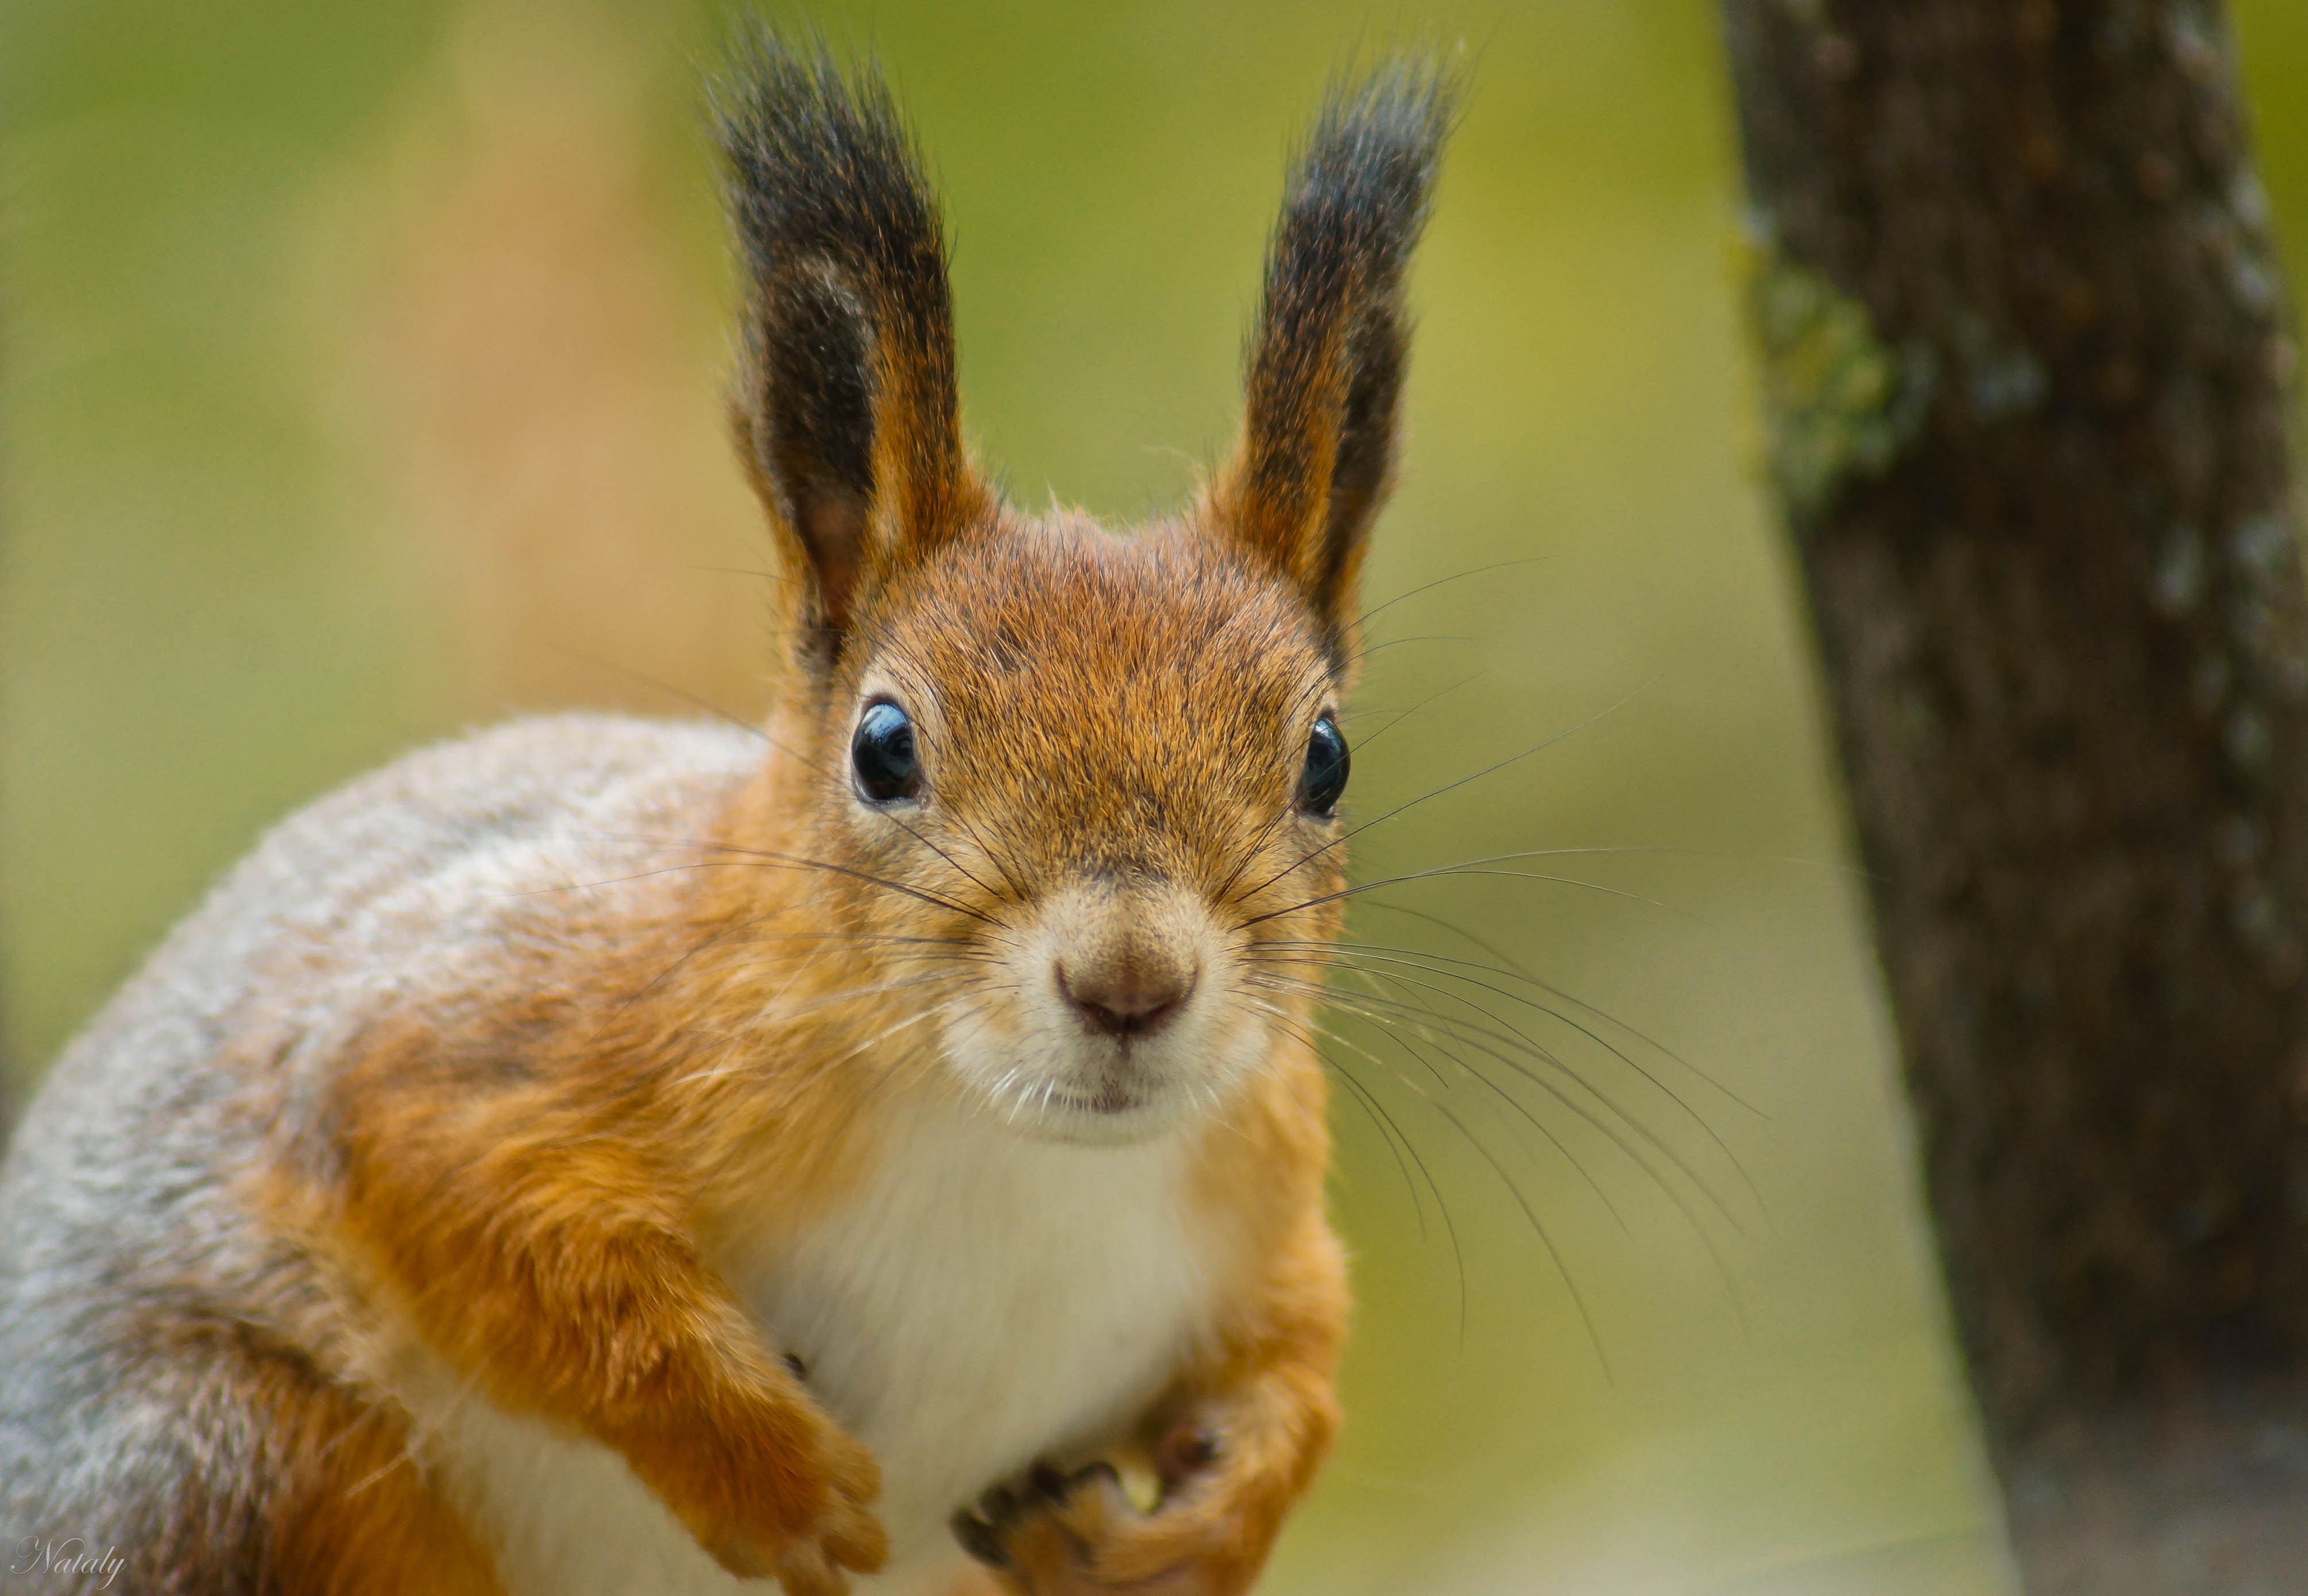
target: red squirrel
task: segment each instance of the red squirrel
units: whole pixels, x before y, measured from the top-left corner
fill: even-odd
[[[890,95],[872,73],[758,33],[714,93],[745,287],[734,432],[776,545],[786,654],[777,706],[758,732],[579,716],[523,721],[413,755],[288,819],[220,884],[57,1062],[0,1171],[0,1514],[21,1589],[81,1591],[99,1554],[112,1592],[561,1596],[782,1590],[1228,1595],[1249,1589],[1333,1436],[1347,1295],[1340,1247],[1325,1219],[1326,1090],[1302,977],[1340,931],[1347,750],[1337,713],[1356,651],[1356,573],[1394,473],[1408,328],[1403,289],[1454,98],[1447,73],[1408,58],[1335,87],[1296,159],[1270,248],[1238,449],[1184,510],[1119,536],[1077,511],[1020,512],[981,476],[962,441],[941,218]]]

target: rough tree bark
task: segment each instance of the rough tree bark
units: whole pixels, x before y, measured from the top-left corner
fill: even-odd
[[[2126,1570],[2123,1526],[2079,1530],[2081,1473],[2115,1466],[2134,1497],[2201,1452],[2208,1499],[2225,1492],[2218,1455],[2237,1424],[2281,1420],[2308,1335],[2308,625],[2286,468],[2287,393],[2296,360],[2224,15],[2216,0],[1723,0],[1752,204],[1753,300],[1775,475],[1809,592],[1953,1303],[2037,1589],[2218,1589]],[[2308,1560],[2308,1507],[2288,1504],[2298,1575]]]

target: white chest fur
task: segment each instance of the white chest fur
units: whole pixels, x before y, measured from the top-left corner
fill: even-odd
[[[1209,1321],[1231,1255],[1230,1239],[1189,1214],[1184,1198],[1193,1152],[1181,1138],[1118,1148],[1032,1142],[992,1118],[940,1107],[905,1111],[880,1137],[877,1166],[839,1206],[801,1233],[761,1238],[729,1266],[774,1347],[804,1359],[812,1391],[883,1464],[882,1517],[893,1544],[891,1568],[859,1587],[889,1593],[940,1591],[962,1560],[944,1525],[952,1509],[1044,1454],[1097,1444],[1138,1414]],[[663,1596],[750,1592],[710,1563],[614,1454],[468,1397],[423,1404],[442,1459],[495,1547],[513,1596]]]
[[[1191,1148],[1177,1138],[1122,1148],[1032,1142],[991,1117],[939,1107],[908,1111],[882,1139],[881,1165],[846,1205],[800,1237],[765,1246],[745,1264],[740,1283],[776,1344],[805,1360],[810,1386],[838,1420],[874,1451],[883,1467],[883,1514],[898,1564],[951,1544],[944,1523],[953,1508],[1044,1452],[1094,1441],[1136,1415],[1206,1323],[1225,1249],[1222,1239],[1196,1225],[1184,1206]]]

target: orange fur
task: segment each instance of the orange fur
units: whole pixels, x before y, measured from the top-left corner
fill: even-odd
[[[405,1415],[324,1372],[307,1353],[254,1328],[157,1309],[144,1315],[141,1338],[154,1363],[168,1369],[159,1391],[177,1393],[207,1441],[206,1479],[187,1480],[157,1539],[120,1545],[125,1589],[185,1593],[229,1586],[271,1596],[326,1592],[331,1596],[391,1596],[418,1590],[447,1596],[504,1596],[487,1552],[440,1496],[412,1451]]]
[[[487,1553],[421,1474],[404,1429],[377,1406],[363,1403],[340,1388],[284,1387],[263,1409],[287,1457],[290,1483],[272,1514],[272,1569],[280,1591],[329,1592],[331,1596],[400,1596],[420,1590],[433,1596],[504,1596]]]

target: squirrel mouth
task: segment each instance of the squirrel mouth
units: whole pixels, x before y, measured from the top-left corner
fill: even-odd
[[[1149,1098],[1122,1086],[1108,1085],[1093,1092],[1070,1092],[1054,1095],[1053,1105],[1066,1111],[1089,1116],[1115,1119],[1132,1113],[1147,1106]]]
[[[1109,1083],[1102,1087],[1086,1104],[1092,1111],[1104,1115],[1114,1115],[1126,1112],[1141,1105],[1142,1098],[1120,1083]]]
[[[1145,1106],[1156,1094],[1130,1058],[1130,1044],[1126,1039],[1119,1044],[1120,1057],[1099,1071],[1094,1082],[1086,1084],[1085,1088],[1064,1094],[1064,1102],[1081,1111],[1107,1117],[1124,1115]]]

